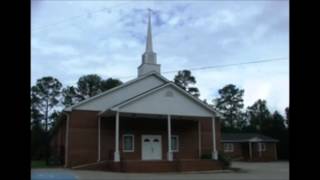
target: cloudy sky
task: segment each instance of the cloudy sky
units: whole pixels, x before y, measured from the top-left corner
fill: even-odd
[[[266,99],[271,110],[279,110],[282,114],[289,103],[289,14],[288,1],[278,0],[266,1],[262,0],[250,1],[233,0],[223,1],[139,1],[122,1],[48,0],[33,0],[32,5],[31,66],[31,81],[34,85],[36,80],[44,76],[52,76],[57,78],[65,85],[75,85],[80,76],[88,74],[97,74],[104,78],[118,78],[124,82],[137,77],[137,68],[141,62],[141,56],[144,51],[147,26],[147,9],[152,8],[153,47],[157,54],[158,62],[161,66],[162,75],[173,81],[174,73],[166,73],[164,72],[211,66],[230,64],[272,59],[278,59],[278,61],[233,66],[191,71],[197,81],[197,86],[200,90],[200,99],[205,99],[209,102],[218,95],[217,91],[225,85],[232,83],[245,90],[244,99],[245,106],[251,105],[259,98]]]

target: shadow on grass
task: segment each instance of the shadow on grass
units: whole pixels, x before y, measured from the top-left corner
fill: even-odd
[[[48,168],[48,166],[47,166],[45,161],[44,161],[38,160],[40,161],[31,161],[31,168]]]
[[[31,161],[31,169],[40,168],[63,168],[63,165],[53,164],[51,164],[47,165],[45,160],[33,160],[35,161]]]

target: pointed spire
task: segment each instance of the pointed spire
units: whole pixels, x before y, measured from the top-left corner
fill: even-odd
[[[141,76],[148,73],[153,72],[160,73],[160,64],[157,64],[157,56],[155,52],[153,52],[152,41],[151,22],[151,9],[147,9],[149,10],[148,19],[147,40],[146,38],[146,51],[143,53],[142,58],[142,63],[138,68],[138,76]]]
[[[149,10],[148,19],[148,25],[147,36],[146,51],[147,52],[153,52],[152,43],[152,39],[151,24],[151,9],[147,9]]]

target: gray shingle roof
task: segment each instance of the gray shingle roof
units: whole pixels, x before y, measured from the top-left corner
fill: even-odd
[[[278,140],[272,138],[267,136],[261,135],[263,134],[251,133],[222,133],[221,140],[223,142],[247,142],[251,141],[255,139],[259,141],[268,142],[278,142]]]

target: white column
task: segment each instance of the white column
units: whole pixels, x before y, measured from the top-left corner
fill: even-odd
[[[260,157],[262,156],[262,144],[260,143],[258,143],[259,158]]]
[[[201,150],[201,124],[199,119],[198,121],[198,143],[199,155],[199,159],[201,159],[201,153],[202,155]]]
[[[167,157],[168,161],[172,161],[173,160],[171,148],[171,117],[169,114],[167,118],[168,130],[168,150]]]
[[[215,119],[216,118],[212,117],[212,136],[213,146],[212,159],[213,159],[217,160],[218,158],[218,153],[216,147],[216,132],[215,123]]]
[[[252,145],[250,141],[249,143],[249,155],[251,161],[252,159]]]
[[[97,162],[101,161],[101,116],[99,116],[98,119],[98,158]]]
[[[119,162],[120,160],[119,145],[119,113],[117,110],[116,115],[116,120],[115,135],[115,145],[114,160],[115,162]]]
[[[70,115],[68,114],[65,115],[67,116],[66,123],[66,127],[65,142],[65,165],[63,166],[67,167],[68,161],[69,145],[69,129],[70,119]]]

